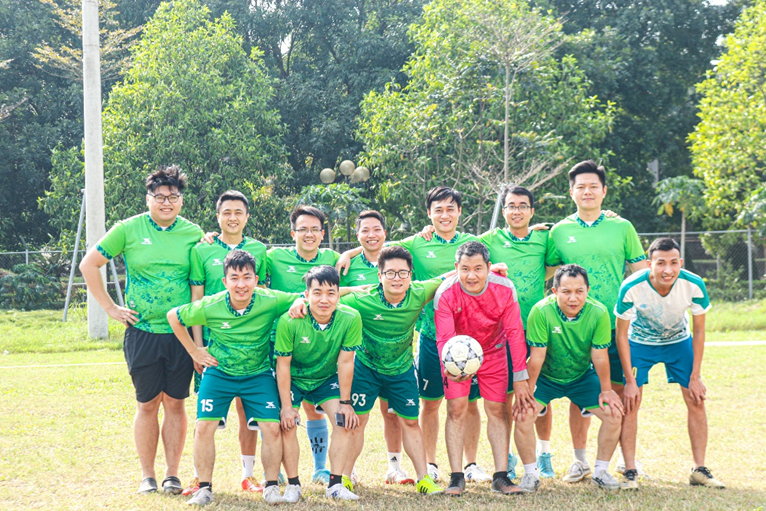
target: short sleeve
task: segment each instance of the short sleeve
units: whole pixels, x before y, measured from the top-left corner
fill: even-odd
[[[554,240],[553,232],[551,231],[548,235],[547,239],[545,261],[545,265],[549,267],[553,267],[561,265],[562,261],[555,245]]]
[[[294,337],[291,332],[289,315],[283,314],[277,324],[274,352],[276,356],[285,357],[292,356],[294,347]]]
[[[605,349],[609,347],[611,343],[611,323],[609,315],[605,310],[597,322],[592,342],[592,347],[596,349]]]
[[[635,317],[634,300],[632,291],[633,287],[630,287],[623,284],[623,285],[620,289],[614,311],[615,317],[625,320],[630,320]]]
[[[411,236],[402,240],[394,241],[387,243],[387,246],[400,246],[406,249],[412,254],[414,244],[415,236]]]
[[[330,252],[333,258],[333,265],[337,264],[340,258],[340,254],[337,252],[333,250],[330,251]]]
[[[205,283],[205,272],[201,257],[199,253],[198,245],[192,248],[190,256],[190,268],[189,281],[192,286],[203,286]]]
[[[264,249],[261,254],[259,259],[256,261],[257,267],[257,271],[258,281],[260,285],[265,285],[267,276],[268,275],[267,268],[267,251]]]
[[[274,264],[273,259],[274,261],[275,250],[277,249],[274,248],[267,250],[265,257],[265,270],[266,276],[271,275],[273,270]],[[260,277],[260,270],[258,274]]]
[[[115,224],[102,238],[98,243],[96,248],[103,256],[110,260],[123,252],[126,245],[126,228],[124,222],[120,221]]]
[[[478,240],[483,244],[488,247],[491,244],[493,236],[494,230],[489,230],[478,236]]]
[[[710,300],[706,290],[706,286],[703,280],[699,278],[699,282],[697,282],[692,295],[692,303],[690,308],[692,315],[699,315],[704,314],[711,309]]]
[[[437,277],[431,279],[420,282],[423,286],[425,293],[425,303],[433,299],[440,285],[442,284],[443,280],[441,277]]]
[[[362,342],[362,323],[361,316],[355,312],[353,320],[343,340],[341,348],[342,351],[355,351],[361,348]]]
[[[275,297],[277,298],[277,309],[280,316],[286,313],[295,301],[301,297],[301,293],[288,293],[274,290]]]
[[[205,313],[205,309],[206,301],[203,299],[176,308],[176,313],[179,320],[184,327],[186,327],[198,325],[207,326],[207,323]]]
[[[527,338],[527,344],[533,347],[544,348],[548,347],[548,341],[547,324],[545,316],[539,307],[533,307],[528,317],[526,334]]]
[[[634,227],[629,221],[628,226],[625,243],[625,260],[630,264],[638,262],[646,259],[645,253]]]
[[[344,305],[348,306],[358,311],[359,308],[357,296],[357,293],[348,293],[340,298],[340,303]]]

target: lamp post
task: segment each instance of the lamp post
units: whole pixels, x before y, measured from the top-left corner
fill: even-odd
[[[349,160],[343,160],[340,164],[338,169],[350,184],[357,184],[365,182],[370,179],[370,174],[369,169],[363,166],[357,167],[353,161]],[[334,169],[330,168],[324,168],[320,173],[320,179],[323,184],[328,185],[334,183],[337,175]],[[346,218],[347,236],[347,241],[350,241],[350,223]],[[332,224],[330,224],[330,245],[332,249]]]

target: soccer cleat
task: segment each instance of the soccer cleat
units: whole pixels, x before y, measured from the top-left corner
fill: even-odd
[[[704,486],[723,489],[726,486],[721,482],[714,478],[709,469],[703,466],[700,466],[692,471],[690,477],[690,485],[695,486]]]
[[[188,486],[182,491],[182,495],[184,496],[188,496],[194,494],[198,489],[199,491],[199,479],[195,476],[190,482]]]
[[[397,484],[414,485],[415,483],[414,479],[410,478],[404,470],[400,468],[398,469],[389,468],[386,474],[386,484]]]
[[[507,467],[508,477],[511,480],[516,479],[517,476],[515,468],[518,463],[518,457],[513,453],[508,453],[508,463]]]
[[[493,479],[490,487],[491,491],[497,493],[501,493],[505,495],[514,494],[518,494],[523,493],[522,489],[518,486],[512,483],[506,473],[505,477]]]
[[[156,479],[152,478],[144,478],[141,483],[137,492],[139,494],[144,495],[148,495],[152,493],[156,493],[158,490]]]
[[[263,498],[266,503],[274,505],[277,504],[284,503],[285,501],[281,494],[278,486],[269,486],[264,489],[263,494]]]
[[[288,484],[284,492],[283,498],[285,502],[292,503],[296,503],[301,499],[302,489],[300,485],[296,485]]]
[[[427,468],[427,473],[435,483],[439,481],[439,474],[437,465],[430,463],[428,463]]]
[[[591,474],[591,469],[587,463],[584,463],[578,460],[575,460],[569,470],[564,476],[562,480],[568,483],[574,483],[582,481],[585,476]]]
[[[350,491],[354,491],[354,484],[352,480],[348,476],[344,475],[342,475],[342,485]]]
[[[603,489],[609,490],[611,491],[620,489],[620,483],[610,474],[606,470],[602,470],[592,476],[592,483]]]
[[[492,477],[486,474],[486,472],[479,466],[474,463],[465,468],[465,478],[467,481],[479,483],[484,482],[488,482],[492,480]]]
[[[241,483],[242,490],[248,492],[258,493],[262,493],[264,489],[263,486],[258,485],[255,477],[248,477],[243,479]]]
[[[435,483],[430,475],[426,475],[417,483],[416,490],[417,492],[423,494],[436,494],[443,493],[443,489]]]
[[[311,478],[311,482],[320,484],[325,485],[329,484],[330,477],[330,473],[329,469],[323,468],[315,471]]]
[[[554,471],[552,467],[552,461],[551,463],[552,454],[548,453],[542,453],[537,456],[537,465],[539,472],[541,478],[555,478],[556,476]]]
[[[183,490],[180,480],[175,476],[169,476],[164,479],[162,483],[163,493],[166,493],[176,495],[181,494]]]
[[[331,487],[328,487],[325,494],[327,498],[342,500],[357,500],[360,498],[342,484],[336,484]]]
[[[460,474],[455,474],[451,474],[450,483],[448,487],[444,491],[445,495],[453,496],[454,497],[462,495],[465,490],[466,484],[466,480],[464,476]]]
[[[638,483],[639,477],[637,469],[629,469],[624,471],[620,483],[620,488],[623,490],[638,490]]]
[[[197,490],[192,497],[192,498],[187,501],[187,504],[192,505],[197,505],[202,506],[210,504],[214,501],[214,497],[210,487],[205,487]]]
[[[538,488],[540,484],[540,479],[531,473],[525,473],[520,482],[519,487],[523,492],[528,493],[534,493]]]

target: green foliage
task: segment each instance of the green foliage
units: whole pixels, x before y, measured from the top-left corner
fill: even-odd
[[[746,225],[757,227],[760,237],[766,237],[766,188],[762,187],[754,192],[748,200],[738,218],[738,221]]]
[[[704,207],[704,202],[702,197],[704,190],[704,184],[699,180],[691,178],[687,176],[676,176],[678,177],[668,178],[659,181],[656,189],[657,193],[653,203],[660,206],[657,212],[658,215],[665,213],[672,217],[675,208],[681,211],[688,218],[692,217],[700,213]]]
[[[348,183],[334,183],[329,185],[314,185],[303,188],[298,198],[298,204],[305,204],[313,206],[321,210],[326,216],[331,237],[331,240],[346,234],[339,229],[341,225],[348,227],[355,218],[357,214],[366,208],[368,201],[362,197],[358,188],[351,187]]]
[[[0,277],[0,309],[12,309],[29,310],[51,308],[60,304],[60,300],[63,296],[63,289],[57,277],[46,272],[41,266],[34,264],[20,264],[13,267],[12,271]]]
[[[252,236],[262,242],[271,244],[291,242],[290,231],[289,213],[295,204],[296,197],[292,195],[280,195],[276,193],[274,185],[256,186],[247,181],[244,192],[250,196],[250,218],[247,225],[252,229]]]

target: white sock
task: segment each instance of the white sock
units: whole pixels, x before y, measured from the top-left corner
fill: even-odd
[[[550,452],[550,440],[542,440],[538,439],[537,442],[537,448],[538,454],[549,454]]]
[[[585,449],[574,449],[574,459],[583,463],[587,465],[588,464],[587,459],[587,450]]]
[[[255,455],[241,455],[242,465],[242,477],[243,479],[254,476],[254,469]]]
[[[194,478],[197,478],[198,480],[199,477],[196,466],[194,466]]]
[[[600,460],[596,460],[595,463],[595,472],[596,474],[600,473],[601,470],[606,471],[608,472],[610,461],[608,460],[604,461]]]
[[[623,454],[622,449],[619,445],[617,449],[618,457],[618,463],[619,465],[621,461],[624,466],[624,458]]]
[[[402,452],[388,452],[388,460],[389,468],[395,470],[401,470],[401,464],[400,466],[402,456]]]
[[[535,462],[530,464],[524,464],[524,468],[525,474],[532,474],[537,479],[539,479],[539,475],[538,468]]]

